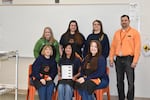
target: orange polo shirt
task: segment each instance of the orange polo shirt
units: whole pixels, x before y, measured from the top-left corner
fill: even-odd
[[[125,30],[121,29],[115,32],[113,40],[111,45],[109,57],[110,57],[110,61],[113,61],[114,56],[126,56],[131,55],[129,56],[134,56],[133,63],[137,63],[140,55],[141,44],[140,35],[138,31],[133,28],[129,27],[129,28]]]

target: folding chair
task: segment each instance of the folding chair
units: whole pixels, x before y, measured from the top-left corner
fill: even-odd
[[[35,96],[34,98],[36,91],[35,87],[31,84],[30,83],[30,76],[32,72],[32,65],[29,65],[28,74],[28,88],[27,93],[26,100],[34,100]],[[54,99],[55,97],[55,93],[53,93],[52,100],[56,100]]]

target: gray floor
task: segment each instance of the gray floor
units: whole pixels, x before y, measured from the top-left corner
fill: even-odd
[[[0,100],[15,100],[15,96],[14,95],[9,93],[10,94],[6,94],[0,95]],[[26,100],[26,95],[24,94],[19,94],[18,96],[18,100]],[[135,100],[150,100],[150,98],[145,99],[147,98],[135,98]],[[111,100],[118,100],[116,96],[111,96]],[[37,94],[35,97],[35,100],[39,100]],[[106,96],[104,96],[104,100],[107,100]]]

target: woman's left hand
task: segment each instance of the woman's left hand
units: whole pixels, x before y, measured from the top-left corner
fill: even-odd
[[[73,77],[72,80],[75,81],[76,79],[76,77]]]
[[[48,76],[46,80],[49,81],[53,79],[49,76],[49,78]]]

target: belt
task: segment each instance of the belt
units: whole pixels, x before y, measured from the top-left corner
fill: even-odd
[[[117,56],[117,58],[127,58],[131,57],[131,58],[135,56],[131,56],[129,55],[127,56]]]

